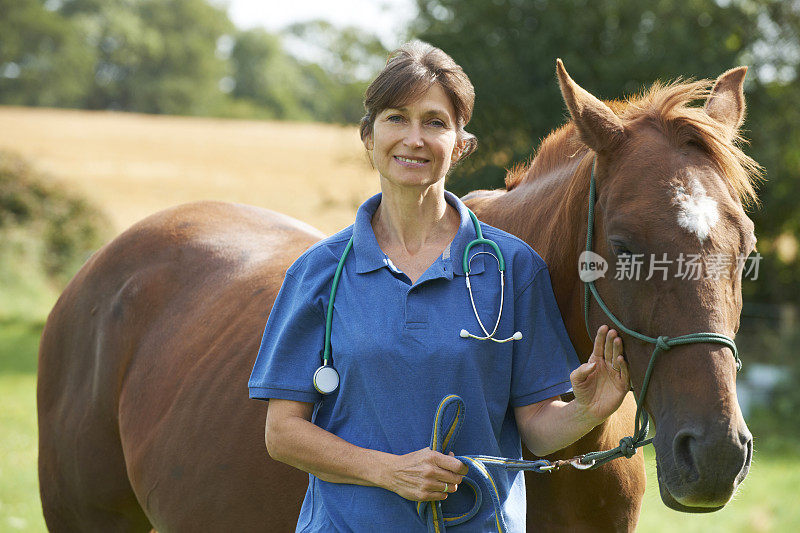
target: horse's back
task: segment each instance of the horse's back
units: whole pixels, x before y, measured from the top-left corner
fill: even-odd
[[[307,481],[304,473],[268,459],[264,444],[265,404],[249,400],[246,385],[268,314],[289,264],[323,235],[297,220],[254,207],[203,201],[163,211],[138,223],[93,255],[64,291],[49,317],[42,336],[39,359],[38,396],[40,443],[39,473],[43,508],[50,529],[148,530],[150,525],[167,530],[202,530],[213,521],[215,527],[227,523],[238,530],[260,530],[267,521],[279,527],[292,525]],[[286,516],[264,517],[265,508],[283,509]]]

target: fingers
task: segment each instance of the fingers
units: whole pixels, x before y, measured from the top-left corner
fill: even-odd
[[[617,374],[618,379],[626,388],[630,388],[630,379],[629,370],[623,352],[623,343],[621,337],[616,336],[613,340],[610,358],[608,358],[609,353],[607,348],[608,344],[608,338],[606,341],[606,350],[607,362]],[[612,333],[616,334],[613,329],[609,334],[609,338]]]
[[[594,341],[594,345],[592,355],[599,357],[603,357],[605,338],[607,333],[609,329],[607,325],[602,325],[598,330]]]
[[[468,467],[463,463],[454,457],[453,451],[448,455],[437,453],[434,457],[434,461],[436,465],[443,469],[453,472],[462,476],[468,472]]]
[[[620,380],[626,389],[630,389],[632,386],[630,381],[630,377],[629,370],[627,363],[623,355],[619,355],[617,358],[617,367],[620,372]]]
[[[615,330],[611,329],[607,334],[605,338],[604,349],[603,356],[607,365],[616,368],[614,364],[614,341],[618,338]]]
[[[573,385],[579,384],[586,380],[595,368],[596,364],[594,361],[590,361],[581,365],[577,368],[572,371],[570,375],[570,379]]]
[[[468,473],[469,469],[469,467],[465,464],[460,461],[459,461],[462,465],[463,467],[459,470],[455,471],[462,476]],[[453,451],[449,452],[449,456],[454,457],[455,457],[455,455]]]
[[[441,501],[447,499],[448,493],[441,491],[428,491],[414,501]]]
[[[463,480],[463,476],[460,472],[467,472],[469,468],[451,454],[446,455],[428,448],[424,448],[413,452],[397,457],[388,488],[405,498],[414,501],[434,501],[446,499],[448,494],[456,491]]]
[[[458,488],[458,484],[452,484],[445,482],[444,483],[443,487],[441,491],[447,493],[451,493],[456,492],[457,488]]]
[[[615,371],[620,371],[620,367],[621,368],[617,362],[622,354],[622,341],[620,337],[613,338],[612,351],[609,363]]]
[[[449,494],[457,491],[459,485],[464,477],[447,470],[442,469],[438,469],[430,473],[421,484],[420,489],[422,493],[418,501],[429,501],[442,500],[446,499]]]

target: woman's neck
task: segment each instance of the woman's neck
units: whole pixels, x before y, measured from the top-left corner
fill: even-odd
[[[444,180],[423,188],[399,187],[381,178],[382,200],[372,219],[372,226],[379,244],[412,256],[427,246],[439,244],[441,240],[450,242],[459,228],[460,218],[456,209],[448,206],[444,196]]]

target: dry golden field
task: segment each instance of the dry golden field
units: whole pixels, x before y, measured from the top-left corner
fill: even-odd
[[[355,127],[299,123],[233,120],[0,106],[0,148],[15,151],[30,160],[34,165],[88,198],[107,212],[118,233],[140,219],[159,210],[185,202],[208,199],[245,203],[268,208],[296,217],[330,234],[352,223],[356,207],[379,188],[377,175],[370,167]]]

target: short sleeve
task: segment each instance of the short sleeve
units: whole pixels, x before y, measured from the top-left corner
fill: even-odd
[[[324,341],[325,322],[322,310],[309,299],[309,288],[287,272],[266,324],[259,350],[248,384],[250,398],[265,399],[275,398],[314,403],[321,399],[321,395],[313,386],[313,374],[321,363],[321,353]]]
[[[516,329],[522,332],[523,338],[514,345],[511,391],[511,405],[516,407],[530,404],[571,391],[569,373],[580,365],[574,348],[567,334],[552,288],[549,272],[546,266],[542,266],[536,273],[532,281],[515,299],[515,319]]]

